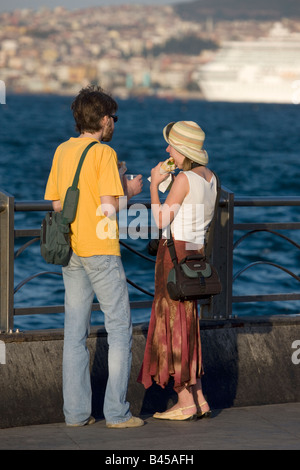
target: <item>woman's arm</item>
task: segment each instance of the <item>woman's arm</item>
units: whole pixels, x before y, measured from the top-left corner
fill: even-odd
[[[189,190],[189,185],[188,180],[185,174],[181,173],[175,178],[170,191],[165,202],[161,205],[159,197],[158,188],[159,184],[166,178],[166,175],[162,175],[159,173],[160,163],[151,172],[151,182],[150,186],[151,200],[151,208],[155,222],[158,228],[161,229],[169,225],[177,214],[183,201]]]

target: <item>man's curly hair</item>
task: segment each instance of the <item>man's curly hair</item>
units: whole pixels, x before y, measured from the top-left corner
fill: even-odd
[[[115,114],[118,108],[116,101],[99,86],[91,86],[93,85],[81,89],[81,90],[73,102],[71,106],[76,125],[76,129],[79,133],[88,132],[93,133],[98,132],[101,128],[100,121],[104,116]]]

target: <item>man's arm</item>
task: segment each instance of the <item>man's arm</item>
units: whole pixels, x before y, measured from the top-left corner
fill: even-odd
[[[53,200],[52,202],[52,206],[55,212],[60,212],[62,211],[62,207],[61,202],[60,200]]]
[[[118,198],[114,196],[100,196],[102,210],[105,216],[109,217],[127,207],[127,203],[130,199],[132,197],[140,193],[142,190],[143,183],[142,182],[142,175],[139,175],[132,180],[126,180],[124,187],[125,196],[122,196]]]

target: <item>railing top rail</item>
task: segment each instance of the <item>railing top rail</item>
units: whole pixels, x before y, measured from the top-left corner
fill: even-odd
[[[14,205],[14,209],[16,212],[31,211],[47,211],[52,210],[52,205],[51,201],[39,200],[37,201],[15,201]],[[134,204],[143,204],[145,207],[150,208],[151,204],[149,199],[135,199],[130,201],[128,205],[129,206],[130,206]]]
[[[247,206],[245,207],[254,206],[258,207],[261,206],[300,206],[300,196],[296,196],[266,197],[259,197],[261,196],[253,197],[246,197],[236,196],[234,200],[234,205],[237,207]]]
[[[252,206],[256,207],[273,206],[300,206],[300,196],[296,196],[266,197],[253,197],[235,196],[234,201],[234,207],[248,207]],[[52,205],[50,201],[39,200],[41,201],[15,201],[14,206],[16,212],[29,211],[47,211],[52,209]],[[143,199],[136,198],[136,199],[130,201],[128,206],[135,204],[142,204],[146,207],[150,209],[151,205],[150,199],[145,198]],[[220,205],[223,205],[225,201],[222,198],[220,201]],[[1,210],[1,203],[0,205],[0,212]]]
[[[52,210],[52,204],[50,201],[38,200],[36,201],[15,201],[14,205],[14,209],[16,212],[29,211],[45,211]]]

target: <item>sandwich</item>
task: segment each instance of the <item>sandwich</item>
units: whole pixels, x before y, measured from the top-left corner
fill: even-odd
[[[160,191],[164,193],[165,191],[170,189],[173,183],[172,176],[171,172],[172,173],[175,171],[176,167],[173,157],[170,157],[162,163],[160,169],[160,174],[164,174],[167,175],[165,180],[160,183],[158,187]],[[151,177],[149,177],[147,181],[151,182]]]
[[[162,174],[169,173],[173,172],[176,168],[176,166],[173,157],[171,157],[169,158],[163,162],[160,168],[160,173]]]

